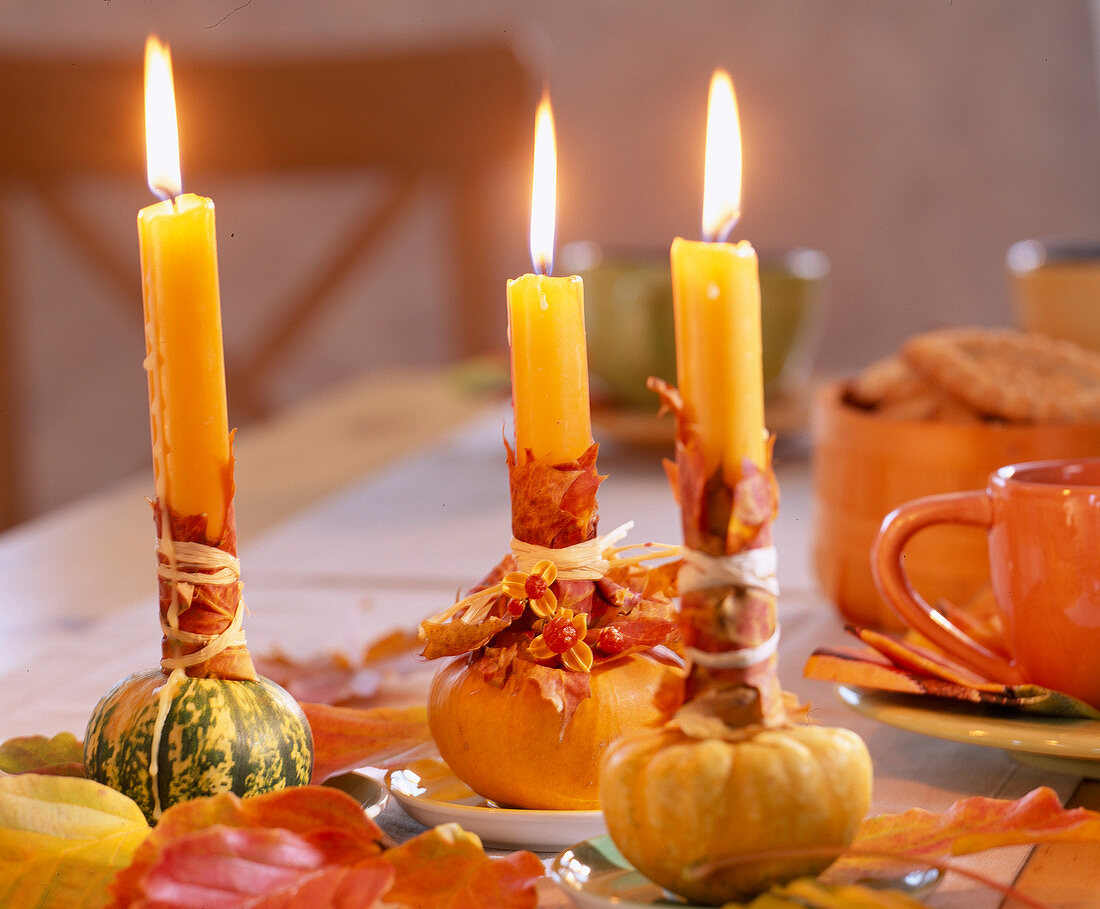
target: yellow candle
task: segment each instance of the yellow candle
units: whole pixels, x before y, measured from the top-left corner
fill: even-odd
[[[146,54],[146,100],[150,187],[171,199],[144,208],[138,215],[151,421],[156,493],[161,504],[184,516],[206,515],[208,540],[218,542],[225,528],[233,484],[227,410],[213,205],[212,200],[179,192],[178,148],[168,51],[152,38]],[[165,124],[152,123],[166,108],[171,110],[170,137],[164,136]],[[155,97],[167,85],[167,97]]]
[[[516,446],[519,463],[524,463],[528,450],[535,457],[561,462],[577,459],[592,443],[586,344],[583,309],[583,288],[580,276],[550,277],[554,238],[556,179],[556,154],[552,114],[548,97],[543,96],[536,117],[531,227],[531,251],[537,274],[529,274],[509,281],[507,288]]]
[[[702,448],[708,476],[720,467],[727,482],[736,483],[744,458],[763,468],[766,455],[758,259],[750,243],[698,242],[676,238],[671,249],[677,357],[677,378],[687,418],[694,423]],[[718,72],[712,81],[708,118],[706,175],[704,193],[704,236],[715,238],[735,224],[740,208],[740,140],[732,84],[725,72]]]
[[[547,457],[557,462],[576,459],[592,444],[582,282],[579,276],[556,277],[528,274],[509,281],[507,289],[516,444],[522,464],[528,449],[535,458]]]

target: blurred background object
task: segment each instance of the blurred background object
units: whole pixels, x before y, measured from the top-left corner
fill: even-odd
[[[81,85],[80,106],[108,105],[113,125],[65,122],[3,90],[2,157],[17,154],[27,122],[49,132],[54,149],[90,142],[76,131],[97,130],[98,174],[69,174],[44,197],[40,178],[5,170],[0,188],[2,408],[11,415],[2,444],[21,464],[12,519],[39,512],[146,466],[149,458],[134,217],[147,202],[140,130],[141,53],[146,33],[157,32],[173,46],[180,97],[184,186],[216,199],[231,419],[237,424],[359,373],[397,364],[440,366],[479,350],[505,349],[504,281],[530,269],[526,249],[531,113],[538,84],[550,84],[559,123],[559,245],[585,237],[609,248],[666,249],[674,235],[698,237],[706,83],[714,66],[727,66],[737,85],[745,153],[743,235],[761,249],[821,249],[830,259],[829,303],[816,365],[824,372],[849,371],[891,350],[912,333],[945,324],[1003,325],[1012,321],[1003,261],[1007,246],[1024,236],[1100,236],[1100,128],[1092,4],[1085,0],[955,0],[951,4],[883,4],[870,0],[684,0],[675,4],[566,0],[551,5],[525,0],[406,0],[403,4],[226,0],[165,4],[126,0],[73,4],[60,0],[0,0],[0,64],[40,56],[78,70],[88,58],[111,59],[133,71],[132,98],[88,76]],[[508,46],[527,79],[518,102],[489,109],[504,77],[484,75],[473,88],[445,67],[442,87],[467,113],[424,138],[424,161],[475,139],[509,148],[459,206],[471,216],[457,233],[450,215],[455,197],[434,178],[406,187],[400,206],[386,177],[362,168],[356,154],[338,171],[304,167],[277,175],[221,168],[246,154],[244,125],[218,103],[241,84],[234,67],[439,52],[488,43]],[[392,134],[430,88],[410,74],[356,105],[340,84],[316,91],[318,112],[343,103],[342,128]],[[331,301],[306,325],[290,318],[312,261],[333,263],[364,227],[363,208],[394,208],[369,260],[336,268]],[[256,109],[283,138],[283,154],[309,147],[315,137],[295,126],[277,98],[283,84]],[[278,324],[279,365],[263,366],[262,407],[241,383]],[[93,264],[92,246],[111,250],[111,270]],[[205,65],[223,66],[221,77],[188,76]]]
[[[587,338],[594,397],[601,406],[642,410],[653,416],[658,397],[645,386],[649,376],[656,376],[674,385],[677,380],[672,285],[668,250],[649,252],[604,250],[597,244],[584,241],[567,245],[561,257],[563,271],[580,274],[584,282]],[[761,322],[765,394],[773,407],[784,397],[800,396],[805,392],[824,314],[824,290],[829,269],[828,257],[820,251],[802,248],[780,253],[760,252]],[[666,442],[672,439],[672,420],[667,420],[658,436]]]
[[[1016,242],[1007,250],[1006,261],[1011,281],[1017,323],[1023,329],[1074,342],[1094,350],[1100,350],[1100,241],[1049,241],[1029,239]]]

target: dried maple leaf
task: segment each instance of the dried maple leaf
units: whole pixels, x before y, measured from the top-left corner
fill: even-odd
[[[604,478],[596,470],[598,444],[593,444],[575,461],[555,464],[545,459],[528,460],[520,466],[511,447],[505,441],[509,474],[513,536],[525,542],[552,548],[562,548],[591,539],[596,534],[597,518],[597,488]]]
[[[89,780],[30,773],[0,778],[0,904],[7,909],[62,909],[103,906],[108,897],[108,886],[118,871],[129,863],[132,855],[149,834],[149,827],[140,809],[131,799],[105,786]]]
[[[516,852],[500,858],[486,856],[478,838],[455,824],[445,824],[427,831],[407,842],[386,852],[386,859],[396,868],[397,880],[387,895],[387,901],[410,906],[430,906],[434,909],[533,909],[538,904],[534,884],[545,873],[542,864],[531,852]]]
[[[50,738],[40,735],[11,738],[0,745],[0,773],[13,774],[32,773],[78,777],[84,777],[82,742],[71,733],[63,732]]]
[[[421,756],[432,748],[425,707],[390,708],[386,707],[362,708],[341,707],[321,704],[302,703],[302,707],[309,721],[314,741],[314,758],[313,783],[319,783],[335,774],[363,766],[390,767],[412,757]]]

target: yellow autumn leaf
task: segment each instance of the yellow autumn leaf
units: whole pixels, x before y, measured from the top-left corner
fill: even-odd
[[[118,870],[129,864],[134,851],[150,832],[140,808],[131,799],[103,785],[81,778],[27,774],[0,778],[0,905],[8,909],[97,909],[108,902],[107,886]]]
[[[810,878],[800,878],[783,885],[775,887],[746,904],[740,903],[728,903],[722,909],[921,909],[926,905],[903,893],[869,888],[853,884],[825,884]]]

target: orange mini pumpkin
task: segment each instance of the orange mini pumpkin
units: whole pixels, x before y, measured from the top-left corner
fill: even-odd
[[[559,707],[543,697],[536,682],[528,678],[515,693],[491,684],[465,656],[457,658],[438,671],[431,686],[428,705],[429,726],[442,757],[459,779],[483,796],[499,804],[532,809],[594,810],[599,808],[598,778],[601,760],[608,745],[625,734],[663,725],[682,702],[684,671],[679,665],[644,654],[631,653],[593,666],[590,676],[591,696],[580,701],[564,728]]]

